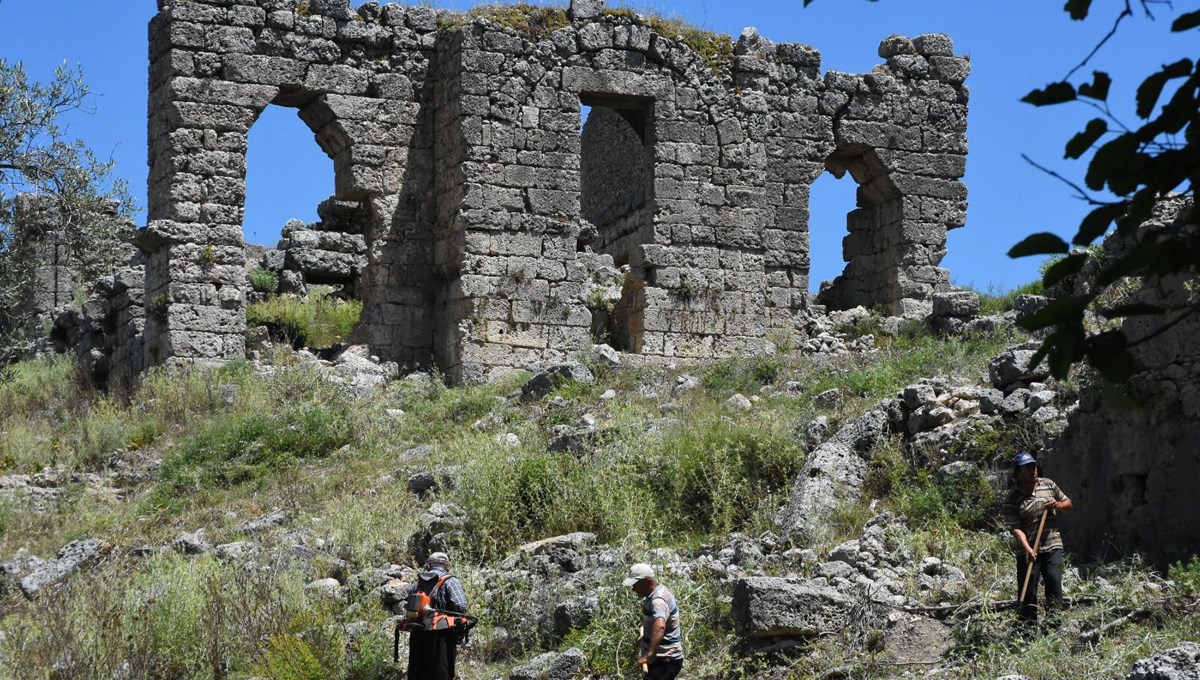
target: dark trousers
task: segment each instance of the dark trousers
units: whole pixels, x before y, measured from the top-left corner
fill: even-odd
[[[681,660],[670,660],[656,659],[648,665],[648,672],[645,677],[651,680],[673,680],[680,674],[683,662]]]
[[[454,631],[437,631],[435,632],[411,632],[407,676],[408,680],[454,680],[457,646]]]
[[[1036,622],[1038,613],[1038,596],[1037,592],[1039,580],[1044,583],[1045,595],[1044,607],[1048,610],[1063,608],[1062,573],[1063,549],[1056,549],[1046,553],[1040,553],[1037,560],[1033,561],[1033,567],[1025,593],[1024,600],[1020,603],[1018,613],[1021,620],[1029,622]],[[1017,556],[1017,594],[1021,592],[1028,567],[1026,554],[1022,553]]]

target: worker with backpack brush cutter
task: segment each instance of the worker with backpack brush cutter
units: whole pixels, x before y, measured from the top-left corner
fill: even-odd
[[[426,560],[425,571],[421,572],[409,592],[405,605],[405,618],[398,623],[395,630],[394,660],[398,660],[400,635],[403,631],[411,634],[407,673],[408,680],[454,680],[458,644],[466,642],[469,630],[477,623],[477,619],[466,614],[468,604],[466,595],[459,580],[450,573],[449,557],[443,552],[433,552]]]
[[[1061,609],[1063,605],[1062,575],[1063,544],[1057,525],[1057,512],[1073,508],[1072,502],[1052,480],[1040,476],[1040,467],[1034,457],[1026,452],[1021,452],[1013,460],[1013,485],[1007,493],[1002,509],[1003,522],[1012,532],[1017,564],[1018,613],[1020,622],[1036,623],[1038,610],[1037,587],[1039,578],[1045,583],[1045,609]]]

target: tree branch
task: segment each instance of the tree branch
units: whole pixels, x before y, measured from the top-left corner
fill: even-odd
[[[1077,193],[1077,197],[1091,205],[1111,205],[1111,204],[1091,197],[1087,191],[1074,182],[1064,177],[1057,172],[1043,166],[1033,160],[1026,154],[1022,153],[1021,158],[1037,169],[1058,180],[1069,186]]]
[[[1099,41],[1082,61],[1068,72],[1066,76],[1063,80],[1067,81],[1079,70],[1085,66],[1116,33],[1121,23],[1124,19],[1132,16],[1133,14],[1129,0],[1125,0],[1124,8],[1118,15],[1108,33]],[[1141,3],[1146,9],[1148,15],[1149,13],[1145,0]]]

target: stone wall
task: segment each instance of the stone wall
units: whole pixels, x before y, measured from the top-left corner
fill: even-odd
[[[1194,554],[1200,544],[1200,505],[1178,501],[1200,489],[1200,345],[1195,340],[1200,334],[1200,320],[1194,312],[1200,293],[1200,279],[1195,273],[1144,282],[1134,301],[1187,310],[1162,316],[1132,317],[1122,326],[1132,346],[1137,371],[1124,390],[1095,384],[1082,390],[1079,410],[1071,416],[1067,429],[1045,458],[1046,471],[1072,498],[1076,509],[1063,515],[1064,538],[1072,552],[1086,558],[1115,558],[1137,551],[1161,567]],[[1149,228],[1196,229],[1189,199],[1175,198],[1161,203]],[[1113,239],[1106,243],[1106,252],[1113,252],[1118,246]]]
[[[640,17],[604,10],[602,2],[573,2],[566,25],[538,39],[470,15],[372,3],[351,10],[343,0],[160,0],[160,14],[151,22],[150,221],[137,241],[146,253],[146,362],[227,360],[243,355],[245,282],[242,236],[246,134],[267,104],[295,107],[335,165],[337,202],[359,202],[366,217],[362,233],[367,263],[357,281],[365,312],[355,337],[383,358],[411,368],[435,365],[455,381],[474,381],[571,355],[592,340],[596,289],[589,249],[627,266],[623,295],[610,317],[624,349],[651,357],[711,357],[764,348],[771,330],[794,330],[822,309],[809,294],[808,199],[810,185],[822,172],[851,173],[862,187],[845,242],[846,272],[822,292],[820,302],[836,308],[866,304],[917,317],[928,313],[931,294],[948,286],[948,273],[937,266],[945,252],[945,231],[965,222],[964,160],[968,65],[941,35],[886,39],[879,50],[886,62],[865,75],[820,72],[820,56],[808,45],[771,43],[749,28],[733,46],[733,54],[708,59]],[[638,187],[598,183],[605,167]],[[582,105],[591,106],[596,122],[580,136]]]

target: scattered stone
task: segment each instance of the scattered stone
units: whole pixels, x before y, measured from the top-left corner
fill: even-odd
[[[594,383],[594,377],[590,370],[581,364],[576,363],[572,364],[561,364],[550,367],[534,376],[522,387],[520,401],[529,402],[540,400],[561,385],[570,382],[589,384]]]
[[[593,347],[591,351],[591,359],[597,364],[612,367],[618,367],[621,363],[621,358],[619,353],[607,344],[601,344]]]
[[[170,547],[173,551],[188,555],[200,555],[211,551],[211,544],[207,541],[204,528],[196,531],[189,533],[182,533],[173,540]]]
[[[289,518],[286,512],[277,509],[257,518],[244,522],[238,526],[239,531],[250,534],[261,532],[287,523]]]
[[[311,594],[328,599],[337,600],[343,599],[343,591],[341,583],[336,578],[325,578],[312,581],[305,585],[305,591]]]
[[[735,410],[749,410],[753,408],[753,404],[746,396],[739,394],[735,394],[723,403],[728,408]]]

